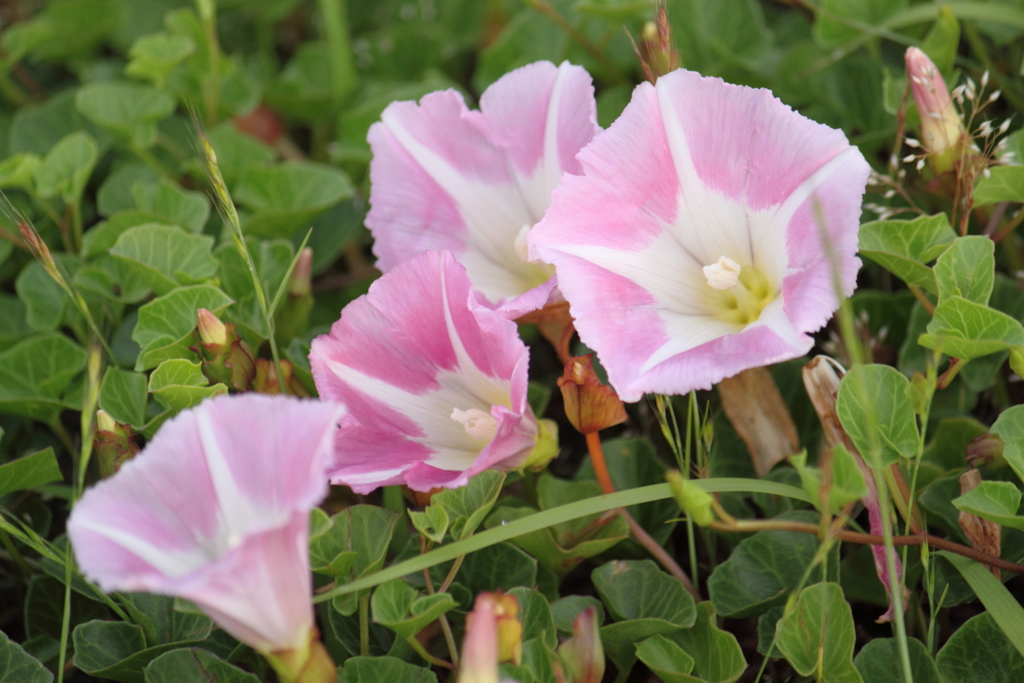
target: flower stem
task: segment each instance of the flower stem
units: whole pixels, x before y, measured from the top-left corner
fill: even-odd
[[[458,667],[459,661],[457,647],[450,624],[443,613],[438,619],[444,635],[449,652],[450,657],[455,667]],[[447,586],[454,578],[455,573],[460,565],[464,556],[459,556],[453,564],[453,566],[445,580],[440,592],[444,592]],[[426,588],[429,595],[434,595],[435,593],[428,568],[423,568],[423,574]],[[425,545],[420,547],[425,550]]]
[[[408,642],[417,653],[426,661],[432,665],[437,666],[451,670],[455,668],[452,664],[430,654],[418,640],[414,637],[406,639]]]
[[[370,656],[369,641],[369,592],[359,599],[358,607],[359,611],[360,641],[360,656]]]
[[[919,286],[908,282],[908,288],[929,315],[930,316],[934,314],[935,306],[926,296]]]
[[[627,522],[634,538],[642,546],[673,576],[679,580],[698,602],[701,600],[700,594],[689,578],[668,552],[635,521],[624,507],[620,513]],[[615,487],[611,480],[607,467],[598,433],[594,432],[585,435],[596,477],[603,491],[607,494],[615,493]]]

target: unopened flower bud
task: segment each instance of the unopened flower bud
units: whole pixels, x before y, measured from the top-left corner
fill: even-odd
[[[655,83],[659,77],[676,69],[680,61],[678,53],[675,48],[664,0],[658,4],[654,20],[646,23],[641,32],[641,47],[638,55],[645,73],[649,81]]]
[[[313,249],[306,247],[299,254],[289,279],[287,289],[289,296],[282,302],[275,315],[276,323],[276,339],[280,346],[286,346],[294,338],[303,335],[308,328],[310,316],[314,303],[311,280],[312,275]]]
[[[716,518],[712,507],[713,497],[701,488],[689,481],[677,470],[671,470],[666,473],[666,477],[674,497],[683,512],[693,520],[698,526],[709,526]]]
[[[294,373],[292,364],[286,360],[279,361],[284,382],[279,383],[276,366],[273,360],[261,358],[255,360],[255,375],[252,386],[253,390],[259,393],[270,394],[284,393],[301,397],[309,397],[308,392]],[[282,383],[285,388],[283,393],[281,388]]]
[[[458,683],[498,683],[498,663],[511,662],[517,665],[521,662],[522,634],[522,624],[518,618],[519,606],[516,597],[498,591],[491,593],[482,593],[477,596],[473,611],[467,616],[462,665]]]
[[[944,79],[936,66],[919,48],[911,47],[905,53],[907,71],[920,118],[920,132],[922,147],[931,154],[930,162],[937,173],[951,171],[956,152],[956,146],[960,143],[964,129],[962,121],[954,105]]]
[[[998,435],[986,433],[973,439],[966,448],[966,459],[971,466],[977,468],[983,467],[987,469],[999,469],[1007,464],[1003,454],[1005,443]]]
[[[116,473],[125,462],[133,458],[140,450],[134,440],[135,435],[130,426],[117,423],[107,412],[101,409],[96,412],[97,429],[94,438],[94,448],[101,477],[106,478]]]
[[[572,425],[583,434],[595,433],[602,429],[622,423],[628,418],[623,405],[613,389],[601,383],[593,369],[592,353],[584,356],[571,358],[566,362],[563,376],[558,379],[557,383],[562,393],[566,415]]]
[[[522,469],[538,472],[544,469],[550,461],[554,459],[559,453],[558,431],[557,423],[549,419],[538,419],[538,425],[539,431],[536,445],[523,464]]]
[[[558,647],[558,654],[566,675],[566,683],[600,683],[603,677],[605,668],[605,658],[599,632],[599,624],[595,606],[590,606],[578,615],[573,623],[572,637]]]
[[[190,348],[198,355],[202,363],[202,372],[213,384],[222,383],[238,391],[248,391],[256,373],[252,352],[248,346],[237,334],[234,323],[223,323],[216,315],[205,309],[198,309],[197,314],[197,326],[193,333],[197,343]]]

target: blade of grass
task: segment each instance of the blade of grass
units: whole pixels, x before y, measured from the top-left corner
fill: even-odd
[[[354,582],[337,587],[314,597],[313,602],[323,602],[338,596],[377,586],[390,580],[403,577],[484,548],[557,524],[593,514],[672,497],[668,484],[657,484],[590,498],[540,512],[488,530],[405,561]],[[793,486],[773,482],[741,478],[694,479],[692,483],[708,492],[737,492],[762,493],[792,498],[806,502],[811,502],[803,490]]]
[[[965,579],[1015,648],[1024,656],[1024,608],[1003,584],[993,576],[989,568],[965,557],[944,551],[937,553],[952,563]]]

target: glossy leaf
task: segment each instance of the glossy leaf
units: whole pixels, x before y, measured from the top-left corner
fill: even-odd
[[[917,419],[908,397],[909,380],[893,367],[874,364],[855,366],[843,378],[837,398],[836,409],[843,427],[865,461],[872,467],[881,467],[915,456],[918,445]]]
[[[861,675],[865,683],[887,683],[903,679],[903,671],[898,643],[895,638],[877,638],[868,642],[854,658],[854,664]],[[936,664],[923,643],[916,638],[908,638],[907,642],[913,679],[915,683],[941,683]]]
[[[1012,166],[996,166],[988,169],[988,177],[979,178],[974,193],[974,202],[976,206],[981,206],[1003,202],[1024,202],[1024,167],[1017,165]],[[1015,163],[1020,163],[1019,158]]]
[[[255,213],[244,220],[243,228],[247,234],[262,237],[277,237],[290,238],[296,230],[308,226],[315,217],[327,209],[352,195],[353,188],[347,176],[342,171],[323,165],[306,162],[291,162],[280,165],[253,166],[244,173],[234,191],[234,199]]]
[[[486,470],[472,478],[467,486],[454,489],[444,489],[433,496],[430,504],[444,508],[450,522],[450,532],[456,541],[470,536],[484,520],[496,501],[505,479],[505,474],[492,470]]]
[[[133,340],[142,348],[134,370],[139,371],[154,367],[164,360],[175,358],[194,359],[194,354],[187,347],[195,343],[192,332],[196,325],[196,312],[200,307],[219,315],[232,301],[225,293],[209,284],[179,288],[142,306],[139,310],[139,320],[131,335]]]
[[[81,131],[68,135],[54,146],[39,165],[35,168],[34,175],[36,190],[41,197],[46,198],[60,196],[65,204],[71,205],[79,201],[98,158],[98,149],[96,143],[88,133]]]
[[[958,296],[980,305],[987,305],[993,290],[995,262],[994,252],[995,244],[989,237],[978,235],[957,238],[938,259],[934,267],[934,271],[938,284],[940,303],[953,296]]]
[[[938,294],[938,286],[931,268],[926,265],[936,258],[957,237],[944,213],[933,216],[924,216],[911,220],[889,220],[866,223],[861,226],[859,236],[859,250],[861,254],[878,263],[909,284],[913,284]]]
[[[703,601],[696,606],[697,617],[693,627],[671,634],[668,638],[678,644],[694,661],[693,675],[705,683],[733,683],[742,675],[746,668],[746,663],[741,646],[733,634],[718,627],[714,607],[710,601]]]
[[[209,381],[202,372],[201,364],[184,359],[170,359],[162,362],[150,375],[147,391],[153,394],[160,403],[170,410],[176,412],[189,408],[212,396],[229,393],[227,386],[221,383],[210,386]]]
[[[201,232],[210,214],[210,204],[206,196],[200,192],[181,189],[178,185],[166,179],[161,179],[158,183],[136,182],[131,185],[131,194],[138,210],[163,217],[167,222],[184,227],[195,233]]]
[[[1010,642],[997,624],[991,613],[986,612],[971,618],[954,633],[938,653],[936,660],[938,671],[943,680],[961,683],[1013,683],[1024,679],[1024,657]]]
[[[419,595],[416,590],[400,579],[380,585],[374,592],[371,601],[372,612],[374,621],[384,625],[393,630],[400,636],[407,639],[414,637],[428,624],[457,605],[448,593],[437,593],[433,595]]]
[[[1008,482],[982,481],[976,488],[954,499],[951,503],[959,510],[971,513],[994,522],[1002,526],[1024,530],[1024,518],[1016,514],[1020,506],[1021,498],[1021,491],[1013,484]]]
[[[0,466],[0,496],[14,492],[38,487],[56,481],[62,481],[63,478],[52,447],[16,459]]]
[[[698,679],[688,675],[693,671],[694,661],[680,646],[662,635],[655,635],[636,644],[636,656],[641,661],[659,678],[666,683],[677,683],[692,682]]]
[[[419,667],[391,656],[371,657],[356,656],[345,660],[343,671],[339,672],[338,683],[437,683],[437,676],[428,668]]]
[[[708,594],[719,615],[732,618],[740,618],[759,615],[776,605],[784,604],[812,561],[819,544],[814,536],[797,532],[769,530],[759,532],[739,543],[726,561],[718,565],[708,579]],[[816,514],[803,511],[780,514],[776,519],[816,523],[819,519]],[[838,578],[838,554],[832,553],[828,561],[828,575],[833,580]]]
[[[40,662],[29,654],[20,646],[9,638],[0,630],[0,683],[49,683],[54,680],[53,674]]]
[[[174,111],[176,103],[174,98],[149,86],[125,82],[99,82],[86,85],[79,90],[76,99],[76,107],[87,119],[117,134],[133,146],[144,149],[151,147],[156,141],[157,133],[156,122],[168,117]]]
[[[863,680],[853,663],[852,658],[856,637],[851,609],[838,584],[827,582],[812,585],[802,590],[792,611],[782,617],[777,626],[776,645],[797,672],[805,676],[813,676],[824,683],[855,683]]]
[[[74,408],[76,404],[65,393],[74,378],[85,369],[85,351],[65,335],[53,333],[30,337],[10,348],[0,354],[0,411],[21,415],[46,422],[52,422],[64,407]]]
[[[830,473],[831,477],[828,499],[830,510],[834,514],[849,503],[859,500],[866,495],[868,490],[862,473],[853,455],[840,444],[832,448]],[[819,496],[823,481],[823,471],[819,468],[806,466],[807,452],[803,451],[790,457],[790,462],[799,474],[803,488],[820,512],[822,505]]]
[[[928,349],[939,350],[948,355],[961,359],[972,359],[1024,345],[1024,326],[1012,317],[988,307],[957,296],[951,296],[936,307],[932,320],[927,327],[927,333],[920,336],[917,343]]]
[[[213,238],[189,233],[176,226],[154,223],[149,223],[130,228],[122,233],[110,251],[111,255],[126,262],[142,277],[158,296],[168,294],[179,286],[199,283],[211,277],[217,272],[218,264],[211,254]]]

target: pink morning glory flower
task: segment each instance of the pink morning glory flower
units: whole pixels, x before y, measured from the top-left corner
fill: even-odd
[[[326,470],[332,450],[332,438],[344,408],[329,403],[255,394],[212,398],[168,421],[138,456],[123,465],[117,474],[89,489],[73,509],[67,529],[82,572],[106,591],[140,591],[183,597],[195,603],[228,633],[265,655],[276,655],[299,667],[312,659],[330,659],[315,640],[311,574],[308,556],[308,514],[328,493]],[[270,657],[276,669],[282,662]]]
[[[564,62],[558,67],[549,62],[537,62],[508,73],[482,93],[479,112],[468,110],[461,94],[453,89],[432,93],[415,102],[394,102],[383,112],[381,121],[371,127],[368,138],[372,148],[370,211],[365,221],[373,235],[378,267],[386,273],[401,262],[427,250],[450,250],[465,267],[474,287],[511,319],[544,306],[554,285],[553,268],[546,264],[528,262],[526,235],[547,210],[552,192],[564,173],[580,173],[576,154],[598,131],[592,81],[584,69]]]
[[[538,441],[539,426],[527,402],[528,351],[518,336],[516,324],[478,301],[465,269],[450,252],[429,251],[400,264],[378,279],[364,296],[347,305],[329,333],[314,339],[309,359],[320,397],[345,404],[348,410],[337,435],[335,460],[330,480],[364,494],[382,485],[405,484],[417,491],[464,486],[472,475],[489,468],[509,469],[522,466]]]
[[[597,353],[615,389],[624,401],[638,401],[645,392],[680,394],[711,385],[742,370],[799,357],[812,347],[810,333],[823,327],[838,306],[836,280],[845,296],[853,291],[860,261],[855,257],[861,201],[870,167],[841,132],[806,119],[764,90],[732,85],[682,69],[637,87],[622,116],[578,155],[585,175],[565,175],[547,213],[529,236],[531,257],[556,265],[560,290],[569,302],[579,336]],[[826,240],[838,267],[835,279]]]

